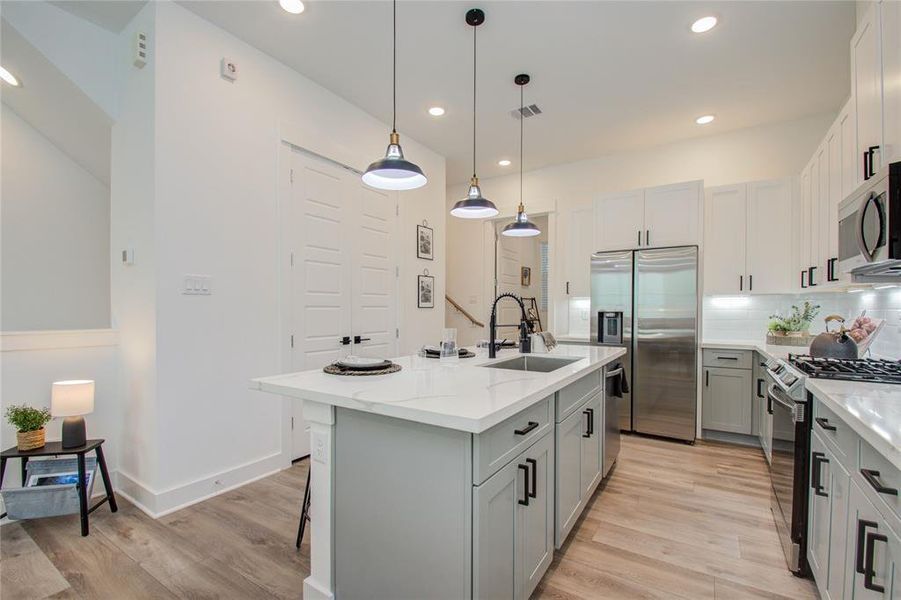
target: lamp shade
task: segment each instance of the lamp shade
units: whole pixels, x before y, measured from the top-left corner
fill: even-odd
[[[67,417],[84,415],[92,412],[94,408],[94,400],[95,382],[91,380],[71,380],[52,383],[51,404],[51,414],[55,417]]]
[[[418,165],[405,160],[401,146],[397,141],[398,137],[396,133],[392,133],[392,140],[387,149],[385,158],[373,162],[362,176],[362,181],[367,185],[376,189],[401,191],[416,189],[423,186],[427,183],[427,179]]]

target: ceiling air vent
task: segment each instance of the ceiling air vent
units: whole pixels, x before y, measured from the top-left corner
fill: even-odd
[[[528,118],[542,114],[542,110],[535,104],[528,105],[522,108],[523,109],[517,108],[511,111],[511,116],[515,119],[519,119],[520,115],[524,118]]]

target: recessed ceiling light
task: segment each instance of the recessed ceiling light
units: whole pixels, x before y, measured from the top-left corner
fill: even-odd
[[[0,79],[1,79],[11,85],[17,87],[20,85],[18,79],[13,75],[6,69],[0,65]]]
[[[696,123],[700,125],[705,125],[710,123],[714,121],[715,117],[714,115],[705,115],[697,118]]]
[[[429,114],[436,117],[441,116],[445,114],[445,109],[439,106],[434,106],[428,109]]]
[[[511,161],[507,159],[503,159],[498,161],[498,165],[505,167],[511,165]]]
[[[305,11],[305,6],[301,0],[279,0],[279,5],[286,11],[292,14],[299,14]]]
[[[705,16],[695,21],[691,26],[691,30],[696,33],[703,33],[709,31],[715,27],[718,21],[715,16]]]

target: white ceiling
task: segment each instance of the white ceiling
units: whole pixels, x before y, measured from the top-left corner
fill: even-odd
[[[20,77],[21,87],[13,87],[3,84],[2,101],[73,160],[106,185],[110,185],[111,132],[112,122],[105,112],[96,104],[74,83],[4,20],[0,20],[0,50],[4,66]]]
[[[118,33],[122,31],[127,23],[142,9],[147,0],[52,0],[50,3],[79,17],[92,22],[110,31]]]

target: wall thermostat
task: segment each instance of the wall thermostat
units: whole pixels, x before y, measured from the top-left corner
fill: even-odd
[[[224,57],[221,59],[220,72],[222,77],[230,81],[236,81],[238,74],[238,69],[236,63],[228,58]]]

